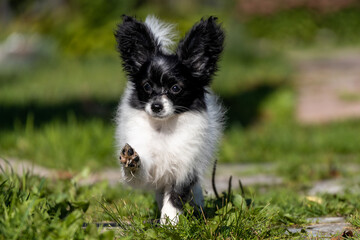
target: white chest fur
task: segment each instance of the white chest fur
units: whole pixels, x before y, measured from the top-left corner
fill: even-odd
[[[155,188],[161,188],[168,184],[174,183],[179,184],[186,181],[190,174],[195,173],[200,177],[213,159],[216,146],[222,130],[222,113],[220,105],[217,104],[215,97],[211,95],[207,96],[207,109],[201,112],[195,111],[190,111],[180,114],[174,116],[165,120],[157,120],[152,118],[144,111],[138,110],[130,107],[127,100],[131,90],[130,88],[125,94],[118,111],[116,136],[118,151],[127,143],[131,145],[140,156],[141,166],[141,174],[134,177],[141,178],[136,180],[144,186],[151,186]]]

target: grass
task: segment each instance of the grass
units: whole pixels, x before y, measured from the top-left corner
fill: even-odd
[[[351,103],[355,102],[355,103],[360,101],[360,94],[356,93],[346,92],[343,92],[339,93],[339,99],[343,100],[343,101]]]
[[[94,56],[81,59],[77,58],[67,57],[59,59],[55,57],[36,61],[26,64],[18,66],[14,69],[6,69],[0,72],[0,101],[1,105],[29,105],[30,103],[40,105],[53,105],[70,103],[74,101],[99,100],[104,101],[113,101],[118,99],[125,85],[125,79],[121,69],[121,63],[114,50],[113,55],[101,56]]]
[[[205,214],[186,205],[184,211],[177,226],[167,225],[160,226],[154,220],[159,218],[159,213],[152,193],[130,190],[121,186],[109,187],[106,182],[88,186],[79,186],[76,178],[69,180],[61,180],[51,181],[26,174],[21,177],[4,171],[0,176],[0,189],[2,193],[0,197],[0,239],[111,239],[115,238],[126,239],[228,239],[251,239],[255,238],[266,239],[300,239],[307,236],[303,233],[290,233],[286,229],[292,227],[300,228],[305,225],[308,217],[333,216],[349,216],[348,221],[358,228],[359,217],[356,211],[360,207],[358,202],[359,194],[351,188],[343,194],[323,194],[318,196],[317,201],[309,200],[298,190],[304,187],[300,182],[296,183],[288,183],[275,187],[257,186],[245,188],[245,194],[236,192],[224,193],[220,199],[216,199],[206,196],[205,201]],[[94,222],[106,222],[111,221],[118,223],[119,228],[105,232],[95,227]],[[84,222],[89,224],[83,227]]]
[[[250,17],[244,20],[244,24],[247,31],[252,37],[270,40],[272,43],[281,47],[288,46],[307,46],[316,45],[320,47],[325,45],[330,46],[339,46],[359,45],[359,41],[354,30],[360,25],[360,19],[359,15],[360,9],[357,3],[353,5],[337,11],[318,11],[308,8],[294,8],[281,11],[275,14],[270,14]]]
[[[265,206],[253,207],[248,208],[242,204],[241,195],[234,195],[234,200],[222,205],[220,208],[215,210],[215,203],[210,201],[208,203],[207,210],[212,209],[214,210],[213,216],[209,217],[204,216],[196,218],[194,216],[194,209],[187,206],[185,214],[181,216],[177,226],[158,226],[154,229],[154,225],[150,223],[146,224],[140,222],[135,218],[130,218],[131,226],[127,227],[126,232],[127,237],[132,238],[187,239],[221,239],[230,237],[235,239],[240,238],[251,238],[256,237],[263,238],[267,236],[285,236],[285,228],[277,227],[273,227],[273,224],[276,224],[278,220],[276,214]],[[121,223],[117,216],[119,216],[117,212],[113,212],[116,216],[115,218]]]
[[[248,72],[245,67],[238,70],[245,78],[243,86],[235,81],[231,71],[238,65],[226,66],[216,79],[229,79],[230,83],[214,85],[215,91],[221,93],[225,103],[230,103],[228,124],[219,153],[219,161],[225,163],[273,163],[275,167],[264,171],[269,174],[281,176],[285,182],[278,186],[253,186],[245,189],[245,195],[235,192],[225,194],[220,201],[206,196],[206,215],[187,206],[185,213],[177,226],[159,226],[152,220],[160,218],[152,193],[130,190],[120,186],[111,187],[104,183],[87,186],[79,186],[76,179],[50,181],[27,175],[20,177],[10,174],[0,174],[2,186],[0,224],[1,232],[0,239],[12,239],[31,238],[44,239],[48,237],[56,239],[111,239],[115,238],[166,239],[201,239],[303,238],[305,233],[291,233],[286,230],[291,227],[301,228],[306,225],[308,217],[335,216],[345,216],[354,227],[358,227],[358,216],[355,212],[359,209],[358,173],[360,141],[358,134],[359,121],[355,120],[318,126],[306,126],[298,124],[293,118],[296,96],[290,83],[277,86],[290,76],[285,68],[263,82],[260,77],[267,74],[262,70],[256,75],[256,65],[272,67],[267,60],[256,60]],[[0,132],[0,150],[2,157],[12,157],[30,160],[38,164],[52,168],[80,172],[85,168],[94,171],[109,167],[118,167],[113,146],[114,124],[111,120],[124,84],[121,72],[115,76],[119,69],[114,60],[94,59],[69,62],[63,61],[58,62],[58,68],[34,68],[34,77],[19,72],[13,84],[3,83],[13,94],[1,95],[1,110],[6,113]],[[341,177],[346,187],[345,192],[340,194],[322,194],[315,196],[306,196],[314,181]],[[91,222],[115,221],[122,227],[112,231],[103,232]],[[52,75],[56,76],[54,86],[61,85],[58,93],[48,94],[45,90],[53,85],[44,81]],[[38,82],[40,93],[29,87],[28,93],[22,86],[27,81]],[[74,84],[64,76],[62,69],[70,69],[75,72]],[[119,77],[118,88],[111,89],[111,84],[101,84],[103,78],[112,82]],[[238,105],[257,110],[254,112],[239,112]],[[241,118],[249,115],[250,120],[244,125]],[[106,74],[100,74],[107,63]],[[81,227],[83,222],[90,223],[86,228]],[[243,199],[252,200],[248,206]],[[280,65],[281,61],[275,61],[271,64]],[[81,93],[88,88],[86,97]],[[266,91],[261,90],[263,85],[267,86]],[[240,94],[241,98],[232,98]],[[100,112],[94,111],[99,106]],[[89,67],[91,72],[85,73]]]
[[[20,177],[7,173],[3,173],[0,177],[1,181],[0,188],[1,192],[0,199],[0,211],[1,215],[0,220],[0,239],[112,239],[112,233],[106,233],[102,234],[96,229],[92,228],[82,229],[82,225],[84,220],[84,214],[87,210],[89,206],[88,197],[97,190],[92,190],[76,187],[72,182],[63,182],[59,184],[27,175]]]
[[[360,228],[360,216],[358,211],[357,210],[354,214],[350,215],[349,219],[348,220],[351,224],[357,228]]]
[[[118,166],[116,160],[114,153],[114,141],[113,137],[114,129],[114,123],[105,123],[98,119],[93,119],[85,122],[77,120],[74,114],[70,114],[65,122],[59,121],[52,121],[43,125],[38,128],[33,126],[33,118],[29,117],[25,126],[16,126],[14,130],[2,132],[0,150],[2,157],[11,156],[20,159],[27,159],[44,166],[57,169],[81,171],[85,166],[91,170],[102,168]]]
[[[235,121],[228,125],[220,148],[219,157],[220,162],[233,163],[275,162],[281,164],[286,163],[285,167],[279,168],[279,174],[287,176],[293,180],[311,181],[331,177],[332,169],[337,169],[343,175],[349,174],[347,168],[342,166],[351,163],[359,163],[359,144],[360,140],[356,130],[360,127],[357,120],[337,123],[321,126],[302,126],[291,120],[291,116],[294,103],[294,96],[290,88],[285,88],[268,97],[261,109],[258,124],[245,128]],[[104,120],[100,118],[91,118],[87,120],[70,112],[62,119],[48,121],[38,126],[36,124],[36,116],[29,115],[24,126],[20,122],[12,128],[3,130],[0,136],[0,152],[3,157],[15,157],[21,159],[27,159],[51,168],[80,171],[86,166],[92,170],[110,167],[117,167],[117,161],[114,152],[114,123],[109,120]]]

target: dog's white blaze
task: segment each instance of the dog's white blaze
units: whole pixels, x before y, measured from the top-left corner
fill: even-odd
[[[151,106],[153,102],[146,103],[145,107],[145,111],[150,115],[155,117],[158,116],[162,118],[165,118],[174,114],[175,110],[173,105],[171,101],[164,95],[163,95],[160,100],[163,106],[163,110],[162,111],[158,113],[154,113],[151,108]]]
[[[166,119],[159,120],[152,117],[144,111],[139,110],[132,108],[129,104],[129,100],[133,90],[132,83],[129,81],[118,110],[116,135],[118,154],[123,146],[127,143],[131,145],[140,156],[141,166],[138,171],[133,174],[122,168],[122,172],[123,180],[133,186],[158,189],[163,189],[169,184],[183,184],[187,182],[191,173],[196,173],[200,180],[205,170],[211,163],[214,158],[216,147],[221,136],[223,111],[214,94],[206,94],[206,100],[207,109],[201,112],[194,111],[190,111],[174,115]]]
[[[174,108],[173,104],[164,94],[161,98],[161,103],[162,103],[164,108],[163,111],[163,115],[165,116],[169,116],[173,114],[174,114],[175,109]]]
[[[153,15],[148,15],[145,21],[145,25],[149,28],[155,37],[158,45],[159,43],[161,50],[165,53],[171,53],[171,48],[174,44],[174,39],[175,39],[177,35],[175,32],[175,25],[173,24],[166,23],[161,21]]]

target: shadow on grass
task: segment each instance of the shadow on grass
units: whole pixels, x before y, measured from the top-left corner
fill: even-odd
[[[239,94],[230,96],[222,96],[223,103],[228,110],[227,113],[227,125],[239,124],[246,128],[258,120],[261,104],[265,101],[267,97],[278,89],[281,85],[269,84],[260,85],[244,91]]]
[[[26,105],[0,105],[0,130],[13,129],[16,124],[25,125],[30,115],[33,119],[33,123],[35,127],[41,126],[41,125],[55,120],[60,121],[67,121],[70,114],[74,114],[78,120],[86,121],[94,118],[101,119],[107,122],[111,121],[114,119],[118,102],[117,100],[111,101],[83,100],[78,100],[67,103],[59,104],[48,104],[44,103],[40,104],[36,103],[30,103]]]
[[[23,105],[0,104],[0,130],[13,129],[15,125],[19,123],[25,125],[28,118],[32,115],[34,126],[37,127],[45,123],[55,120],[59,121],[67,121],[69,114],[74,114],[78,120],[85,121],[94,118],[101,119],[107,122],[112,121],[115,116],[118,100],[101,101],[89,99],[81,99],[70,102],[58,104],[34,103],[23,104]],[[227,125],[240,124],[245,127],[249,126],[255,122],[259,116],[261,103],[272,93],[278,89],[279,85],[261,85],[242,92],[236,95],[228,96],[220,96],[227,110]]]

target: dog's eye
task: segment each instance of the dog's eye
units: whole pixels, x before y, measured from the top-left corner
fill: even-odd
[[[181,87],[177,84],[176,84],[172,86],[170,90],[171,90],[172,93],[177,94],[181,91]]]
[[[147,82],[143,85],[143,90],[144,88],[145,92],[150,93],[152,92],[152,88],[150,84]]]

